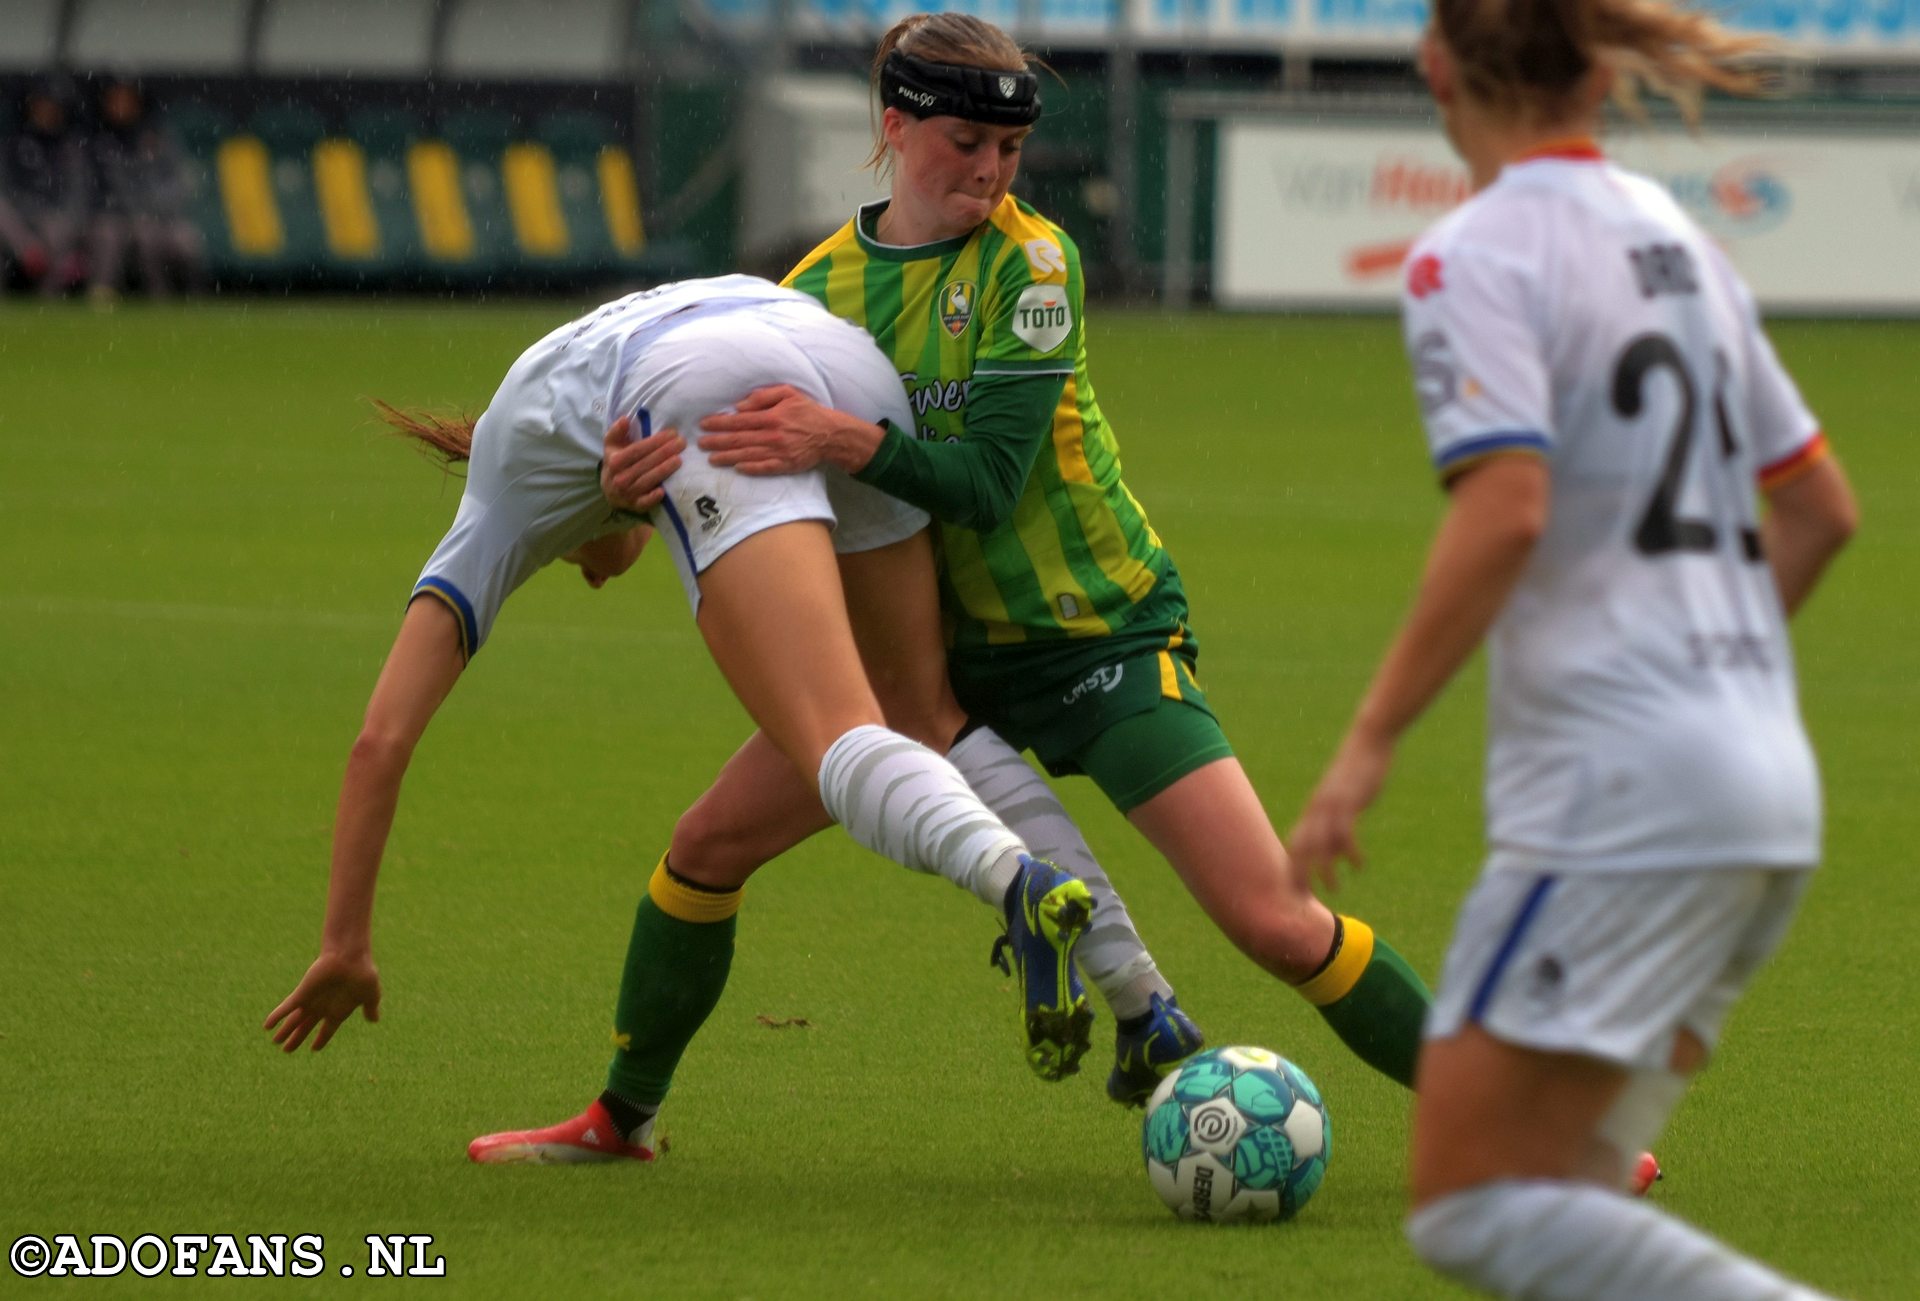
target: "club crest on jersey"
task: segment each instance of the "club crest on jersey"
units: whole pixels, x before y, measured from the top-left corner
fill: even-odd
[[[943,291],[939,300],[940,319],[950,337],[959,338],[968,328],[972,320],[977,291],[973,282],[963,280],[950,282]]]

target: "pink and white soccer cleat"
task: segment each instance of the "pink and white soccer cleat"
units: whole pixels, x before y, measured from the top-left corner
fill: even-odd
[[[651,1141],[653,1122],[649,1120],[632,1142],[623,1140],[603,1105],[596,1099],[583,1114],[546,1128],[490,1134],[474,1139],[467,1148],[470,1161],[486,1164],[515,1163],[592,1163],[628,1159],[651,1162],[656,1156]]]
[[[1664,1178],[1663,1172],[1657,1160],[1651,1152],[1643,1152],[1636,1162],[1629,1184],[1629,1192],[1636,1197],[1645,1197],[1653,1183]]]

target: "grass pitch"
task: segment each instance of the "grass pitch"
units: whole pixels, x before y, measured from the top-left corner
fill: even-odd
[[[634,902],[675,818],[749,728],[702,651],[669,567],[658,558],[598,594],[567,571],[541,574],[515,600],[417,754],[384,872],[375,936],[387,994],[380,1025],[350,1024],[324,1054],[281,1057],[258,1027],[316,951],[332,808],[344,757],[413,577],[452,514],[459,489],[376,430],[365,400],[482,405],[518,349],[569,314],[567,307],[251,304],[94,314],[9,307],[0,330],[0,793],[0,1234],[323,1234],[327,1273],[279,1292],[339,1290],[338,1266],[366,1270],[366,1234],[431,1234],[451,1293],[729,1296],[1193,1295],[1239,1287],[1366,1299],[1452,1295],[1419,1270],[1398,1236],[1407,1099],[1350,1058],[1305,1006],[1229,949],[1158,861],[1085,782],[1064,789],[1168,973],[1216,1043],[1266,1044],[1300,1061],[1326,1092],[1338,1139],[1327,1183],[1297,1224],[1243,1231],[1181,1226],[1160,1208],[1141,1170],[1136,1119],[1103,1099],[1104,1061],[1052,1088],[1025,1075],[1010,984],[986,965],[994,920],[951,886],[898,871],[830,832],[763,872],[748,891],[731,989],[685,1061],[662,1121],[673,1150],[652,1168],[482,1169],[463,1159],[471,1135],[570,1115],[600,1088],[614,988]],[[1829,792],[1829,861],[1785,950],[1736,1015],[1727,1044],[1662,1141],[1661,1203],[1837,1294],[1886,1299],[1920,1294],[1910,1173],[1920,1160],[1914,965],[1915,575],[1920,569],[1912,422],[1914,325],[1792,323],[1775,334],[1861,489],[1864,533],[1796,628],[1806,705]],[[1278,826],[1288,827],[1406,602],[1437,510],[1393,324],[1095,314],[1093,371],[1136,491],[1176,555],[1193,597],[1204,679]],[[1420,725],[1368,830],[1373,867],[1340,897],[1431,974],[1479,855],[1480,681],[1473,673]]]

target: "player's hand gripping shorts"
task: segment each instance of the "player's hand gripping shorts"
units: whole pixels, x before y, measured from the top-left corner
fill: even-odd
[[[760,304],[752,310],[702,312],[664,331],[633,360],[629,384],[622,384],[623,409],[633,414],[636,438],[673,427],[688,441],[680,468],[666,481],[667,496],[650,518],[669,548],[695,614],[699,607],[698,575],[734,545],[753,534],[795,520],[822,520],[833,527],[835,551],[845,554],[875,549],[908,538],[929,524],[928,514],[828,467],[793,475],[752,476],[712,465],[697,445],[701,418],[730,409],[754,389],[788,383],[821,404],[877,421],[882,417],[911,428],[898,375],[863,330],[812,309]]]

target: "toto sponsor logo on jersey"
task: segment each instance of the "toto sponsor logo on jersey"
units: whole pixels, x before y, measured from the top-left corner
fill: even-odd
[[[1012,324],[1013,333],[1039,353],[1050,353],[1059,347],[1071,332],[1073,320],[1067,300],[1067,291],[1064,285],[1032,285],[1022,292],[1015,305]]]
[[[1709,172],[1680,172],[1661,178],[1680,204],[1710,232],[1731,235],[1754,235],[1776,228],[1789,216],[1793,198],[1788,184],[1778,171],[1759,159],[1740,159]]]

